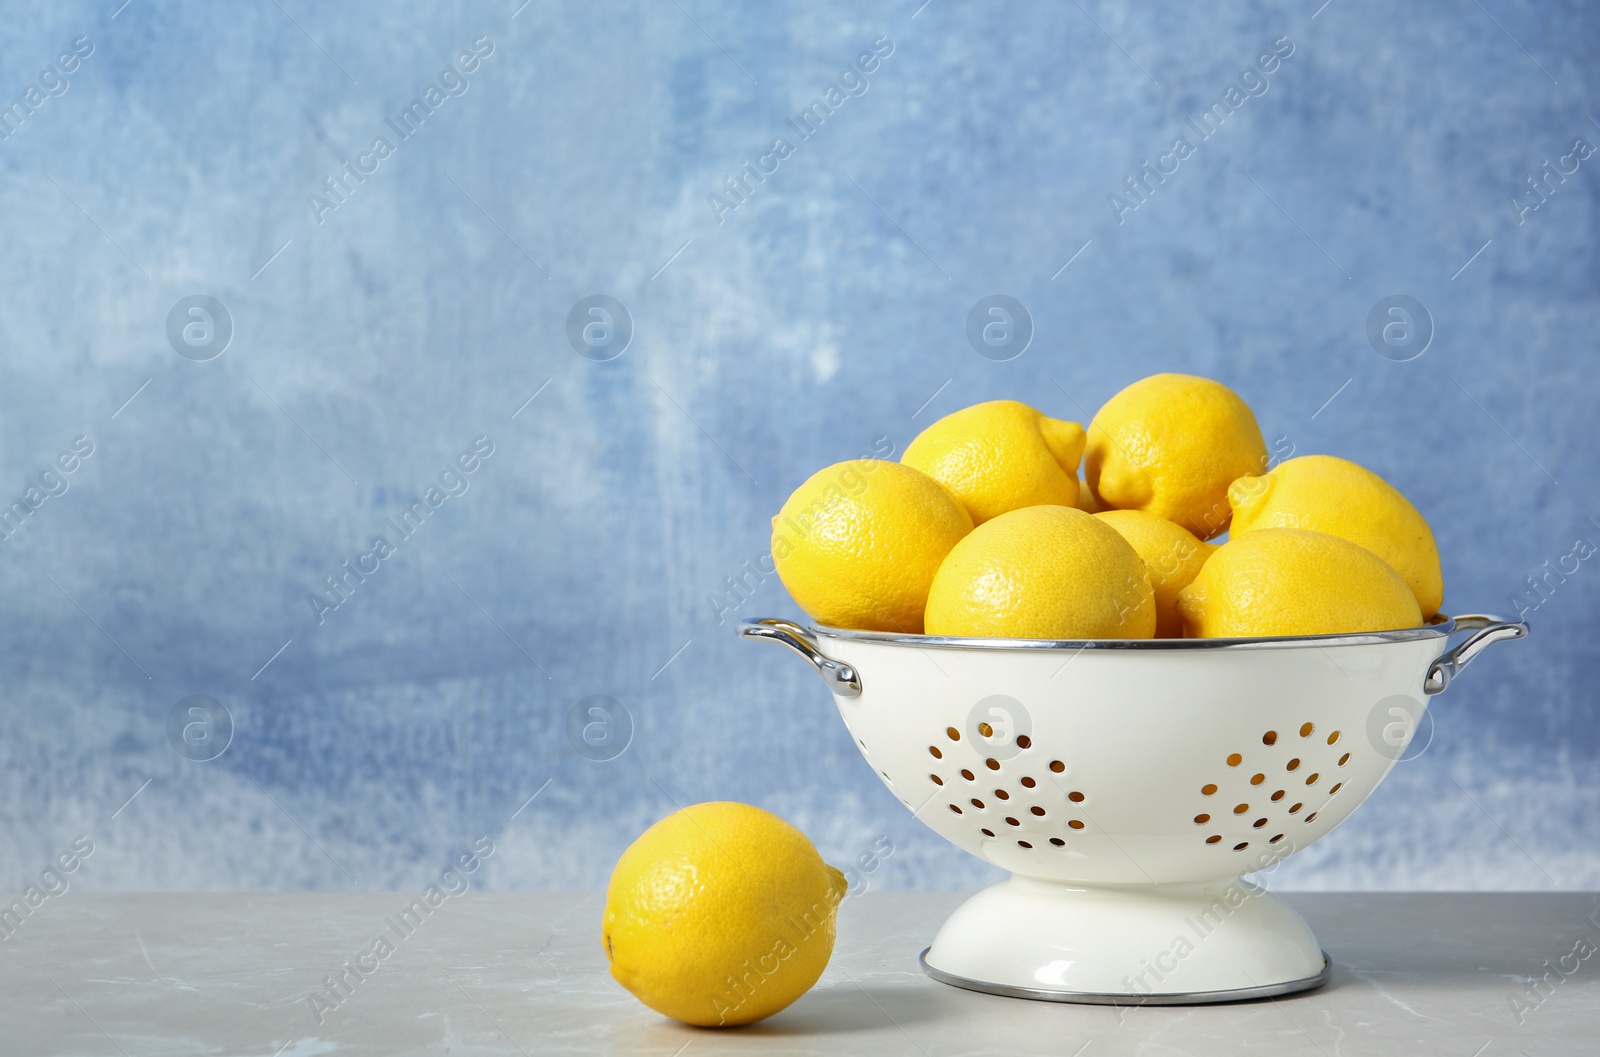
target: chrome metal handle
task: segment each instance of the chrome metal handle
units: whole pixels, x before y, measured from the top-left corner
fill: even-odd
[[[1430,665],[1423,686],[1424,694],[1435,695],[1445,690],[1457,673],[1487,647],[1498,641],[1523,638],[1530,632],[1526,622],[1509,620],[1493,616],[1473,614],[1454,617],[1456,630],[1473,632],[1468,637],[1443,654]]]
[[[795,652],[808,662],[823,680],[834,695],[845,698],[858,697],[862,691],[860,678],[853,667],[827,657],[820,652],[814,639],[806,629],[790,621],[770,618],[741,622],[738,635],[747,639],[775,641]]]

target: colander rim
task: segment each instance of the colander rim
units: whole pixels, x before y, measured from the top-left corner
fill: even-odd
[[[813,634],[825,638],[924,648],[968,650],[1119,650],[1173,652],[1372,645],[1449,637],[1458,631],[1470,630],[1467,626],[1458,627],[1455,619],[1440,613],[1423,626],[1375,632],[1311,635],[1189,639],[1099,639],[1073,640],[952,637],[845,629],[816,624],[809,626]]]

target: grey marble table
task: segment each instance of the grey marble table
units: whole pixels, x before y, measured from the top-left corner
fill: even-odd
[[[1287,894],[1335,959],[1332,980],[1323,990],[1285,999],[1222,1006],[1119,1009],[1029,1002],[970,993],[933,982],[920,972],[915,959],[960,894],[867,893],[845,901],[835,957],[819,984],[789,1009],[761,1024],[736,1031],[696,1030],[665,1020],[639,1004],[610,979],[599,943],[599,894],[469,894],[451,898],[404,937],[390,926],[410,897],[396,894],[91,895],[69,890],[0,931],[0,1053],[8,1055],[246,1055],[297,1057],[316,1055],[638,1053],[674,1057],[704,1054],[1055,1054],[1090,1057],[1107,1054],[1435,1054],[1458,1057],[1600,1053],[1600,957],[1600,898],[1593,894]],[[355,982],[329,993],[326,978],[342,973]],[[394,941],[382,957],[369,955],[380,933]],[[371,973],[344,972],[365,954]]]

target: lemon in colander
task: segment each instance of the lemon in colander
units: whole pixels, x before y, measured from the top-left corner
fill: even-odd
[[[928,635],[1060,639],[1132,639],[1152,637],[1157,622],[1153,585],[1137,552],[1118,531],[1096,516],[1068,506],[1033,506],[1005,513],[979,526],[953,548],[939,570],[930,590],[925,622]]]
[[[1143,561],[1154,591],[1157,614],[1155,638],[1182,637],[1183,623],[1177,609],[1177,594],[1193,580],[1216,547],[1200,540],[1179,524],[1149,512],[1140,510],[1113,510],[1097,513],[1096,517],[1112,527],[1130,543]]]
[[[1071,506],[1077,504],[1079,484],[1077,470],[1085,442],[1085,431],[1079,423],[1050,418],[1028,405],[1014,400],[996,400],[969,406],[932,423],[909,444],[900,462],[923,471],[941,483],[961,503],[977,526],[1005,512],[1029,506],[1052,504]]]
[[[822,624],[853,629],[921,634],[928,589],[940,564],[956,542],[970,532],[973,524],[964,509],[938,482],[914,468],[890,461],[862,459],[839,463],[819,471],[794,491],[772,522],[772,553],[779,577],[801,608]]]
[[[1089,425],[1084,460],[1085,477],[1102,508],[1146,510],[1179,523],[1202,540],[1215,537],[1228,528],[1231,511],[1227,500],[1228,486],[1240,476],[1261,473],[1269,462],[1266,446],[1253,412],[1237,394],[1218,381],[1184,374],[1168,373],[1146,377],[1119,391],[1100,408]]]
[[[1368,550],[1338,536],[1292,528],[1267,528],[1244,533],[1219,547],[1188,586],[1179,593],[1178,604],[1188,637],[1237,637],[1347,634],[1417,627],[1423,620],[1412,590],[1392,567]]]
[[[1264,475],[1242,477],[1232,483],[1227,494],[1233,511],[1231,534],[1234,539],[1251,531],[1267,528],[1297,528],[1332,534],[1358,544],[1382,558],[1402,576],[1416,596],[1423,618],[1433,617],[1442,603],[1443,587],[1439,553],[1429,524],[1407,498],[1380,476],[1351,461],[1327,455],[1309,455],[1286,460]]]

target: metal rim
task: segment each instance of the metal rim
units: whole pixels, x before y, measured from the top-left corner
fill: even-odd
[[[1096,993],[1026,987],[973,980],[936,969],[927,962],[928,947],[919,954],[918,961],[924,972],[936,981],[968,990],[1001,996],[1039,1001],[1131,1007],[1154,1005],[1191,1005],[1224,1003],[1269,998],[1316,989],[1327,982],[1331,974],[1331,958],[1323,951],[1323,969],[1313,976],[1279,983],[1251,987],[1202,992],[1184,992],[1145,995],[1134,993]]]
[[[1081,650],[1186,651],[1268,649],[1368,645],[1442,638],[1467,629],[1452,618],[1439,613],[1425,626],[1370,633],[1270,637],[1191,639],[1070,640],[950,637],[867,631],[813,625],[811,631],[818,636],[831,639],[920,648],[968,650]]]

